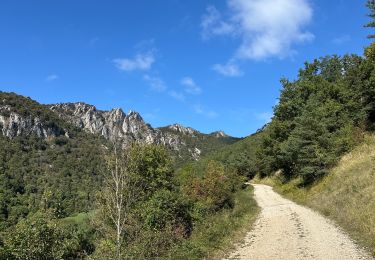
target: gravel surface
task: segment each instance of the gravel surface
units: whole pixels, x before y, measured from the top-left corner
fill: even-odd
[[[312,210],[297,204],[282,197],[272,190],[270,186],[254,184],[255,192],[255,199],[262,210],[252,230],[246,236],[244,243],[238,246],[235,252],[230,255],[229,259],[245,259],[258,260],[276,259],[281,260],[286,259],[290,260],[297,259],[342,260],[351,259],[375,259],[357,245],[341,230],[330,221]]]

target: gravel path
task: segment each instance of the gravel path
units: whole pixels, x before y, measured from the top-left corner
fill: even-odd
[[[298,205],[293,202],[282,197],[271,189],[272,187],[264,185],[253,185],[255,189],[255,199],[262,210],[258,218],[252,231],[247,234],[244,244],[238,246],[237,250],[230,255],[229,259],[243,259],[260,260],[275,259],[279,260],[308,259],[330,260],[375,259],[357,246],[349,237],[327,219],[315,212],[307,208]]]

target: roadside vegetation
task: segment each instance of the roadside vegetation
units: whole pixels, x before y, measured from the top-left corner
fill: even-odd
[[[255,219],[258,209],[252,197],[252,190],[243,183],[256,175],[257,181],[268,182],[283,194],[298,202],[316,209],[333,219],[375,253],[375,182],[375,136],[375,42],[365,49],[365,56],[351,55],[322,57],[306,64],[295,80],[281,79],[283,88],[271,122],[255,134],[211,154],[197,162],[187,163],[176,169],[168,152],[162,146],[134,144],[130,149],[124,150],[98,137],[86,133],[63,121],[45,107],[30,99],[7,93],[0,93],[0,101],[23,116],[38,116],[45,123],[57,130],[58,136],[49,140],[42,140],[34,136],[21,136],[11,140],[0,135],[0,259],[144,259],[167,258],[195,259],[220,257],[233,241],[238,240]],[[367,26],[375,28],[375,2],[368,1],[372,20]],[[210,151],[220,147],[212,144]]]
[[[259,212],[258,207],[253,197],[253,188],[249,185],[248,187],[235,193],[234,196],[234,205],[233,209],[226,209],[217,214],[204,218],[196,223],[195,230],[190,238],[177,246],[169,253],[169,259],[221,259],[233,248],[235,244],[241,242],[245,235],[249,230],[256,219]]]
[[[257,151],[257,176],[253,181],[271,185],[280,193],[297,202],[317,210],[333,220],[342,227],[356,240],[366,247],[375,255],[375,157],[375,84],[375,42],[365,48],[364,57],[352,55],[324,57],[305,64],[305,68],[300,70],[298,78],[294,81],[282,80],[283,89],[281,92],[279,104],[275,107],[273,120],[264,128],[264,136]],[[373,1],[367,1],[372,21],[366,26],[375,27],[375,5]],[[375,38],[373,34],[368,38]]]
[[[298,203],[312,208],[317,210],[345,229],[354,239],[369,249],[372,254],[375,255],[375,182],[375,134],[366,135],[363,142],[351,152],[342,157],[337,166],[329,170],[327,175],[312,185],[301,187],[302,180],[297,178],[287,182],[280,173],[264,179],[257,178],[253,181],[273,186],[275,190],[290,199]]]
[[[100,139],[96,139],[77,130],[76,138],[68,138],[62,143],[57,144],[55,139],[43,141],[34,137],[22,137],[12,140],[1,137],[0,157],[1,155],[0,215],[2,219],[0,228],[0,259],[82,259],[132,259],[171,258],[175,255],[190,258],[200,258],[217,254],[217,250],[223,250],[234,241],[243,226],[250,226],[257,212],[257,207],[252,198],[252,190],[244,185],[245,177],[241,175],[237,169],[214,160],[191,163],[178,170],[174,169],[170,153],[162,146],[134,144],[130,149],[123,150]],[[95,144],[100,144],[101,149],[92,149]],[[88,137],[85,141],[81,139],[80,135]]]

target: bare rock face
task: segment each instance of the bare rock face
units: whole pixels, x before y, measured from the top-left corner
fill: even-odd
[[[187,135],[196,136],[199,132],[196,130],[190,127],[185,127],[179,124],[174,124],[169,126],[168,127],[168,128],[174,131]]]
[[[54,125],[48,125],[42,121],[39,117],[23,116],[13,111],[10,106],[0,106],[0,130],[2,135],[6,136],[11,139],[21,135],[34,135],[40,138],[46,138],[55,137],[64,133],[64,130],[61,129]]]
[[[217,131],[210,134],[213,135],[217,138],[221,138],[230,137],[223,131]]]
[[[185,145],[181,140],[179,136],[169,133],[163,133],[161,130],[152,128],[150,125],[145,123],[139,113],[132,111],[126,114],[120,109],[113,109],[109,111],[105,111],[99,110],[94,106],[83,103],[63,103],[50,106],[50,109],[58,114],[62,118],[72,123],[78,127],[95,134],[101,135],[109,140],[117,142],[122,142],[125,147],[133,142],[150,143],[161,144],[177,151],[181,149],[181,146]]]

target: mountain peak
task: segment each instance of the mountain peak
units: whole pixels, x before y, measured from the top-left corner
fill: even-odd
[[[177,132],[179,132],[185,134],[193,135],[198,133],[200,132],[190,127],[186,127],[180,124],[175,123],[175,124],[168,126],[167,126],[168,128]]]
[[[211,135],[213,135],[218,138],[229,137],[224,131],[220,130],[218,131],[212,132]]]

